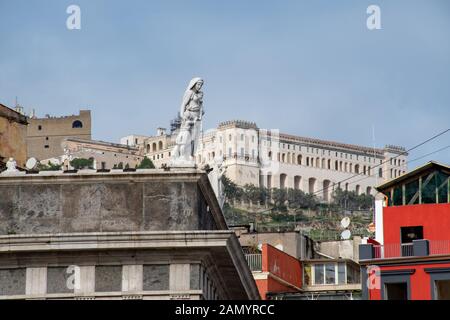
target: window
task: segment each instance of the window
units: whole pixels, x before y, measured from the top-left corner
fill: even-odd
[[[314,282],[316,285],[320,284],[324,284],[324,265],[322,264],[315,264],[314,267],[314,274],[315,272],[314,278]]]
[[[72,124],[72,128],[82,128],[83,126],[82,122],[78,120],[74,121]]]
[[[406,205],[417,204],[419,203],[419,181],[418,179],[413,181],[406,184],[405,185],[405,203]]]
[[[42,130],[42,126],[40,125],[38,125],[38,130]]]
[[[44,148],[49,148],[49,145],[45,145]]]
[[[346,283],[345,270],[346,270],[345,263],[338,263],[338,283],[340,284],[344,284]]]
[[[412,243],[413,240],[423,239],[423,226],[409,226],[407,227],[401,227],[401,242],[402,244],[407,243]]]
[[[325,276],[326,284],[335,284],[335,265],[333,264],[326,264],[325,267]]]
[[[435,282],[436,292],[437,296],[436,297],[437,300],[450,300],[450,280],[436,280]]]
[[[385,290],[386,300],[408,300],[407,295],[407,291],[408,291],[406,282],[403,282],[399,283],[386,283],[385,286]]]
[[[47,142],[49,139],[47,136],[46,138]]]

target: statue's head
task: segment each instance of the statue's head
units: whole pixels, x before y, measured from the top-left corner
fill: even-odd
[[[188,90],[191,90],[200,91],[200,90],[202,87],[204,82],[203,79],[202,79],[198,77],[194,77],[190,82],[188,88]]]

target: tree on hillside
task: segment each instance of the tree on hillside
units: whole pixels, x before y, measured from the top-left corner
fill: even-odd
[[[155,167],[151,159],[149,159],[146,155],[137,167],[137,169],[154,169]]]

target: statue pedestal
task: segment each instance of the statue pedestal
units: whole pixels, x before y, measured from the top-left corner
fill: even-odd
[[[194,161],[188,161],[177,159],[178,160],[171,161],[168,166],[171,168],[196,168],[196,165]]]

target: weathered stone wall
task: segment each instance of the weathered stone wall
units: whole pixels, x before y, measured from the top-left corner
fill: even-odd
[[[215,203],[211,203],[212,190],[206,178],[201,179],[201,174],[197,174],[193,177],[182,176],[178,181],[175,180],[176,174],[169,173],[156,177],[151,174],[116,174],[97,174],[90,177],[86,176],[62,174],[56,176],[40,177],[24,176],[16,179],[0,177],[0,235],[49,233],[91,232],[162,230],[212,230],[225,228],[223,224],[218,227],[217,220],[222,214]],[[209,196],[205,197],[205,189]],[[214,210],[216,218],[212,215]]]

